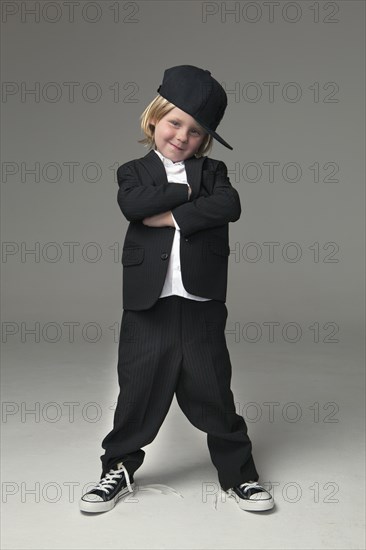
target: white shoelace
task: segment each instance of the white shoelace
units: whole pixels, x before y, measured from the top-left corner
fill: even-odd
[[[240,484],[240,488],[244,488],[245,493],[248,490],[252,488],[259,488],[265,490],[258,482],[248,482]]]
[[[114,489],[114,486],[122,476],[123,471],[124,473],[129,492],[133,492],[130,482],[129,475],[127,470],[123,464],[121,464],[121,468],[117,470],[111,469],[105,476],[92,490],[100,490],[105,492],[108,494],[110,490]]]

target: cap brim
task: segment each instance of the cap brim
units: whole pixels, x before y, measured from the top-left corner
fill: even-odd
[[[220,135],[203,124],[197,119],[195,119],[206,132],[208,133],[215,139],[219,142],[226,147],[231,150],[233,150],[233,147],[226,142]]]

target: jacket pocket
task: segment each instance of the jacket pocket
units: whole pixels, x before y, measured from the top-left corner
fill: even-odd
[[[142,263],[144,258],[144,248],[142,247],[138,247],[134,246],[136,247],[129,247],[123,248],[122,255],[122,265],[125,266],[137,265]]]

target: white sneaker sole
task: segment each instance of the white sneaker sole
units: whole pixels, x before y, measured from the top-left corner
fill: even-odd
[[[247,511],[264,511],[272,509],[274,506],[274,501],[273,497],[266,499],[262,500],[258,499],[246,500],[241,499],[232,489],[227,490],[229,491],[225,491],[225,493],[234,498],[241,509]]]
[[[128,486],[119,492],[112,500],[108,501],[86,501],[81,498],[79,502],[79,507],[81,511],[91,513],[96,513],[105,512],[109,511],[115,507],[119,500],[128,494],[132,495],[133,491],[129,491]],[[135,487],[135,482],[131,483],[131,488],[134,489]]]

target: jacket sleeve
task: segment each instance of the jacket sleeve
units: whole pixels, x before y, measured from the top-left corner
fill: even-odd
[[[119,188],[117,195],[117,201],[122,212],[128,221],[140,221],[147,217],[164,212],[169,211],[173,208],[183,203],[188,201],[188,186],[173,182],[165,183],[157,185],[144,185],[131,165],[121,165],[117,171],[117,179]]]
[[[238,192],[232,186],[227,175],[227,167],[221,160],[214,175],[215,179],[212,194],[206,197],[199,197],[184,204],[177,206],[172,209],[172,213],[184,237],[201,230],[206,229],[236,221],[240,218],[241,212],[241,205]]]

